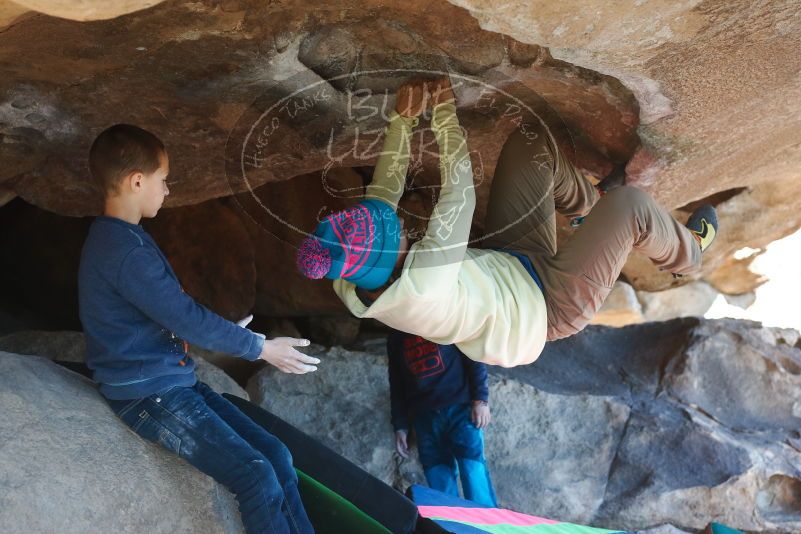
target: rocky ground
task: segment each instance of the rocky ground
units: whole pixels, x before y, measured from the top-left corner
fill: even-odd
[[[686,319],[614,329],[591,327],[579,336],[551,344],[534,365],[511,369],[492,368],[490,397],[494,420],[486,435],[488,456],[501,504],[521,511],[614,528],[643,529],[664,523],[688,530],[702,529],[713,519],[750,531],[788,532],[801,529],[801,435],[798,431],[801,401],[801,352],[796,331],[765,329],[747,322]],[[295,378],[265,369],[252,379],[247,387],[252,399],[322,440],[390,484],[402,488],[421,479],[421,468],[415,461],[402,463],[393,454],[384,348],[379,342],[358,353],[335,348],[321,352],[322,363],[316,373]]]
[[[0,426],[0,522],[4,533],[14,534],[54,532],[77,534],[109,532],[166,534],[180,532],[239,534],[243,532],[236,502],[231,494],[212,480],[158,446],[143,441],[116,418],[91,381],[54,363],[49,359],[82,360],[82,336],[79,332],[50,334],[38,332],[2,338],[0,353],[0,404],[3,410]],[[199,374],[222,390],[245,396],[230,378],[210,364],[201,361]],[[10,353],[6,350],[16,350],[25,355]]]
[[[534,365],[512,369],[491,369],[492,423],[486,434],[488,459],[501,504],[519,511],[582,523],[659,533],[696,532],[715,520],[752,532],[792,532],[801,529],[801,435],[798,431],[801,401],[801,344],[797,331],[765,328],[745,321],[683,319],[621,328],[589,327],[584,333],[550,345]],[[51,358],[81,360],[84,342],[80,333],[19,332],[0,338],[0,389],[7,416],[2,420],[3,454],[0,464],[0,522],[18,533],[62,524],[62,532],[93,531],[85,525],[125,532],[189,530],[196,532],[236,532],[236,510],[229,494],[156,447],[141,443],[117,421],[87,380],[47,361]],[[394,454],[383,339],[360,340],[358,349],[311,347],[324,360],[316,373],[301,376],[285,375],[264,367],[246,385],[250,398],[326,444],[399,490],[424,479],[417,460],[402,461]],[[200,377],[216,389],[246,395],[230,378],[200,357]],[[174,514],[174,509],[194,510],[193,514]]]

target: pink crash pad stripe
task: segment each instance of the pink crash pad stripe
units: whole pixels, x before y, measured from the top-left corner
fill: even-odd
[[[438,519],[472,523],[476,524],[493,525],[504,524],[518,526],[553,525],[561,523],[560,522],[503,509],[493,508],[483,508],[440,506],[418,506],[418,510],[421,516],[428,518],[434,517]]]

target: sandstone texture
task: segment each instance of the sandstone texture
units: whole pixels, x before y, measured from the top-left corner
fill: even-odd
[[[645,320],[642,307],[632,286],[622,281],[617,281],[614,285],[612,290],[595,316],[591,321],[591,324],[595,324],[618,327],[641,322]]]
[[[635,291],[631,285],[625,282],[618,280],[601,308],[590,323],[617,327],[641,322],[654,321],[662,321],[682,317],[703,317],[720,294],[714,287],[702,281],[691,282],[674,288],[654,292],[642,291]],[[752,302],[747,295],[730,297],[734,304],[743,299],[746,308]]]
[[[100,2],[23,1],[18,4],[0,1],[0,59],[5,75],[0,82],[0,206],[17,196],[48,211],[71,216],[96,214],[101,206],[88,176],[85,158],[93,136],[114,122],[134,122],[163,137],[171,155],[172,184],[166,207],[205,206],[165,218],[169,241],[186,236],[192,250],[175,262],[191,266],[201,254],[211,274],[186,285],[200,287],[202,301],[217,301],[222,313],[235,315],[252,308],[279,315],[344,314],[330,291],[315,289],[317,300],[291,270],[293,246],[321,214],[352,201],[360,185],[346,174],[354,169],[367,181],[376,158],[375,142],[399,81],[414,72],[448,72],[464,86],[458,90],[461,120],[468,133],[479,192],[474,231],[480,236],[487,196],[499,150],[511,126],[507,109],[481,109],[480,87],[489,87],[509,103],[527,105],[548,123],[563,150],[590,176],[601,177],[616,163],[628,162],[630,182],[647,190],[682,219],[701,201],[717,204],[722,230],[717,243],[706,255],[702,277],[723,293],[747,294],[760,282],[733,253],[745,245],[757,249],[801,226],[801,213],[794,204],[799,192],[801,85],[798,63],[801,22],[795,2],[778,0],[754,4],[743,1],[625,2],[588,7],[580,2],[507,2],[500,6],[486,0],[459,0],[429,4],[341,0],[321,6],[304,1]],[[411,173],[409,203],[429,210],[439,179],[435,157],[422,150]],[[636,290],[658,291],[681,284],[635,253],[623,273]],[[240,283],[227,294],[213,284],[220,272]],[[230,211],[207,203],[228,196],[226,208],[239,209],[244,222],[233,224]],[[338,173],[343,189],[327,187],[329,177]],[[192,236],[203,231],[216,246]],[[281,194],[266,188],[286,183]],[[281,118],[280,128],[264,118]],[[262,138],[267,149],[254,153]]]

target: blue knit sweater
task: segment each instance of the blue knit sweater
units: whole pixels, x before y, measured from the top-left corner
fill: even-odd
[[[454,345],[439,345],[414,335],[392,331],[387,339],[388,364],[391,404],[391,420],[395,430],[408,429],[410,415],[455,404],[468,403],[472,401],[488,401],[488,375],[486,365],[469,359]]]
[[[103,395],[111,399],[131,399],[144,397],[175,385],[190,386],[196,382],[194,361],[188,356],[184,340],[207,349],[224,352],[250,360],[258,360],[264,341],[260,336],[221,317],[200,305],[184,292],[169,262],[149,234],[141,227],[116,218],[100,216],[92,223],[82,251],[79,273],[79,294],[80,316],[87,343],[86,361]]]

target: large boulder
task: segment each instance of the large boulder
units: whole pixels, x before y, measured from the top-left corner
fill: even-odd
[[[720,294],[714,287],[700,280],[666,290],[653,292],[637,291],[628,283],[618,280],[591,323],[609,326],[622,326],[647,321],[663,321],[681,317],[703,317]]]
[[[540,358],[532,365],[510,369],[490,368],[490,402],[494,419],[486,434],[487,456],[501,504],[525,512],[607,527],[671,532],[701,530],[714,519],[748,531],[785,532],[800,530],[801,440],[798,431],[801,415],[801,352],[796,331],[763,328],[754,322],[681,319],[614,329],[592,326],[580,334],[548,345]],[[266,367],[247,386],[251,398],[399,489],[422,479],[418,461],[402,462],[393,453],[385,348],[379,339],[355,351],[314,349],[322,360],[317,372],[301,376],[287,375]]]
[[[96,214],[102,206],[86,172],[86,154],[93,138],[113,122],[134,122],[155,132],[165,141],[171,156],[171,174],[176,177],[165,205],[173,207],[251,191],[261,185],[331,168],[372,165],[377,155],[365,133],[378,131],[384,122],[380,112],[370,117],[354,116],[354,90],[364,86],[376,92],[371,105],[395,90],[401,76],[377,76],[378,84],[359,73],[379,69],[446,68],[504,88],[519,77],[506,75],[495,81],[487,69],[507,61],[507,38],[481,29],[467,11],[445,3],[414,6],[374,1],[370,4],[343,2],[309,17],[312,6],[285,6],[278,2],[266,6],[253,0],[223,2],[165,3],[137,13],[86,24],[44,16],[23,18],[0,33],[0,60],[10,67],[0,83],[1,149],[6,164],[0,172],[0,184],[38,206],[66,215]],[[610,159],[625,160],[636,150],[637,102],[617,80],[551,58],[544,52],[530,67],[518,67],[524,74],[517,86],[547,103],[561,118],[553,126],[565,125],[566,138],[587,149],[576,152],[585,166],[597,173],[611,167]],[[325,91],[324,100],[309,105],[299,100],[315,97],[314,91],[300,92],[299,99],[288,98],[279,135],[270,139],[270,154],[242,160],[248,134],[262,132],[261,115],[270,107],[298,90],[312,87]],[[474,137],[482,168],[493,169],[503,137],[497,117],[468,112],[463,121]],[[240,164],[263,162],[250,168],[245,180]],[[515,46],[515,61],[520,63],[519,52],[528,48]],[[337,77],[357,84],[337,84]],[[428,165],[436,180],[437,165]]]
[[[610,4],[593,9],[573,0],[554,7],[542,2],[508,2],[499,7],[488,0],[458,0],[448,3],[338,0],[321,12],[311,4],[236,0],[181,3],[152,0],[94,1],[21,0],[21,4],[37,11],[78,20],[116,18],[83,23],[36,14],[5,0],[0,1],[0,60],[6,67],[0,86],[0,205],[17,195],[47,210],[70,215],[96,214],[102,205],[87,178],[85,155],[94,136],[111,122],[135,122],[158,133],[168,144],[175,181],[167,207],[183,206],[238,193],[249,195],[260,186],[339,167],[372,166],[376,155],[365,132],[381,129],[380,113],[361,122],[351,112],[361,105],[359,90],[373,90],[372,105],[396,88],[399,79],[379,70],[445,69],[516,97],[518,88],[545,107],[570,158],[589,173],[600,176],[615,163],[627,161],[632,183],[648,190],[681,218],[688,215],[693,204],[703,199],[719,206],[722,229],[717,245],[706,255],[703,276],[725,293],[747,293],[758,283],[731,254],[745,245],[756,249],[800,227],[801,212],[793,206],[801,185],[797,179],[799,131],[794,125],[801,111],[796,61],[801,26],[792,0],[741,6],[720,0]],[[480,169],[476,223],[480,227],[495,163],[507,129],[498,116],[477,113],[469,90],[460,95],[462,122],[468,131],[475,169]],[[270,105],[310,85],[325,89],[325,98],[315,102],[312,94],[290,101],[271,152],[243,179],[244,135],[271,132],[258,121]],[[636,255],[624,269],[637,290],[663,290],[678,283]],[[428,187],[439,184],[435,165],[425,162],[415,179]],[[252,303],[251,272],[247,273],[239,307]],[[329,313],[332,304],[328,296],[313,313]]]
[[[618,327],[641,322],[645,320],[642,307],[638,300],[636,292],[630,284],[619,280],[615,282],[611,291],[601,307],[589,323],[593,324]]]
[[[694,282],[678,287],[656,292],[647,292],[643,291],[637,292],[637,298],[642,308],[643,314],[648,321],[662,321],[680,317],[696,316],[701,318],[708,311],[720,293],[712,286],[704,282]]]
[[[81,363],[85,362],[85,356],[86,346],[83,333],[72,331],[53,332],[43,331],[19,331],[0,337],[0,351],[18,354],[39,356],[52,360]],[[228,393],[248,399],[248,395],[233,379],[215,365],[203,357],[207,355],[212,356],[212,362],[216,354],[193,348],[190,352],[197,364],[196,371],[198,379],[206,383],[216,391],[222,393]],[[237,360],[229,356],[228,359]]]
[[[115,532],[135,534],[143,532],[160,533],[186,532],[235,534],[243,532],[236,502],[230,493],[190,465],[159,446],[140,439],[116,418],[91,381],[44,358],[0,352],[0,404],[4,408],[0,424],[0,521],[6,533],[56,532],[77,534]]]
[[[216,199],[196,205],[162,210],[158,218],[142,221],[144,227],[154,238],[171,263],[185,291],[204,305],[230,320],[239,320],[254,309],[256,277],[255,249],[237,211]],[[40,317],[40,328],[79,329],[78,310],[78,274],[81,250],[91,222],[91,218],[78,218],[59,216],[16,199],[0,211],[0,248],[14,252],[0,256],[0,269],[6,274],[0,281],[2,291],[9,301],[32,310]],[[225,253],[219,252],[224,243]]]

